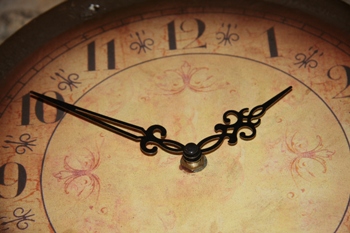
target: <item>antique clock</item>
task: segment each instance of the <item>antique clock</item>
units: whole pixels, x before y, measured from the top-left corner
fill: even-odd
[[[285,232],[350,232],[349,196],[350,192],[350,61],[349,6],[343,2],[333,1],[315,1],[217,1],[101,1],[90,3],[83,1],[68,1],[34,20],[2,45],[0,49],[1,62],[0,111],[0,232]]]

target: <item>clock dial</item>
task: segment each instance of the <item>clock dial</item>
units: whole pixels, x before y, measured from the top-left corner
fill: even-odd
[[[348,38],[315,21],[302,20],[295,15],[281,16],[278,7],[260,8],[227,4],[206,5],[179,3],[133,8],[88,22],[50,42],[14,70],[2,92],[7,94],[1,101],[0,162],[0,231],[55,232],[348,232],[349,178],[350,66]],[[197,143],[210,136],[223,133],[216,124],[234,124],[237,118],[232,114],[223,119],[224,112],[248,108],[247,113],[290,86],[294,89],[265,111],[253,140],[244,140],[240,133],[252,134],[252,128],[239,129],[237,143],[229,142],[228,137],[215,151],[206,151],[207,167],[193,174],[180,166],[181,154],[159,149],[152,157],[142,152],[138,143],[50,105],[30,95],[34,91],[82,108],[145,128],[161,124],[166,130],[166,138],[185,145],[190,142]],[[215,144],[219,140],[213,139],[207,146]],[[160,132],[156,131],[153,136],[161,138]]]

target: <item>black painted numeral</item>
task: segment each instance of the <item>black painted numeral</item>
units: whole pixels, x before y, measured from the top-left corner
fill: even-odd
[[[271,58],[276,57],[278,57],[277,42],[276,40],[274,28],[273,27],[267,30],[267,36],[269,49],[270,55]]]
[[[96,47],[95,40],[87,45],[87,67],[88,71],[96,71]],[[107,69],[114,69],[116,68],[115,51],[115,44],[114,40],[112,40],[107,43]]]
[[[29,125],[30,121],[30,103],[31,99],[29,94],[27,94],[22,97],[22,112],[21,121],[21,125]]]
[[[204,22],[198,19],[194,19],[196,23],[196,27],[197,33],[196,37],[188,44],[181,49],[203,48],[207,47],[206,43],[202,45],[197,46],[193,46],[192,44],[197,42],[204,32],[206,27]],[[175,21],[171,21],[171,22],[167,24],[168,36],[169,49],[171,50],[175,50],[178,48],[177,43],[176,32]],[[192,33],[194,29],[192,28],[187,28],[186,30],[186,22],[188,21],[184,21],[180,24],[179,28],[181,32],[188,33]]]
[[[50,107],[50,109],[44,110],[44,104],[42,101],[36,100],[35,109],[35,114],[38,120],[42,122],[47,124],[54,123],[58,121],[63,117],[64,113],[65,112],[57,108]],[[21,125],[29,125],[30,123],[30,113],[31,109],[30,105],[33,98],[31,98],[29,93],[22,97],[22,110]],[[50,93],[51,92],[55,94],[56,99],[63,101],[64,101],[63,97],[60,93],[53,91],[49,91],[42,94],[44,94]],[[53,114],[51,108],[55,109]],[[49,117],[45,117],[45,115],[49,115]],[[51,119],[46,119],[49,118]]]
[[[112,40],[107,43],[107,63],[108,63],[107,65],[108,69],[115,69],[115,47],[114,40]]]
[[[27,174],[25,169],[24,166],[18,163],[12,162],[8,162],[0,167],[0,198],[9,199],[14,198],[18,196],[24,191],[26,184],[27,178]],[[13,174],[14,166],[17,167],[17,173]],[[12,169],[6,169],[9,165]],[[12,171],[7,173],[6,171]]]
[[[168,35],[169,49],[172,50],[176,50],[177,48],[176,40],[175,27],[175,21],[170,21],[172,22],[168,23]]]
[[[343,65],[337,65],[339,66],[335,66],[329,69],[327,73],[328,78],[329,78],[336,81],[338,80],[345,79],[345,88],[344,88],[332,98],[336,99],[345,98],[350,98],[350,67]],[[344,68],[345,72],[345,77],[342,75],[338,75],[337,77],[333,77],[336,75],[332,75],[332,70],[336,67],[340,67]]]
[[[95,43],[94,41],[90,43],[89,43],[87,47],[87,56],[88,60],[87,58],[88,69],[89,71],[93,71],[96,70],[96,58],[95,47]]]

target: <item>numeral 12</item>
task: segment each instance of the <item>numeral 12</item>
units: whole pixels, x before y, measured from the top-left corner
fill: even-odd
[[[198,19],[194,19],[196,23],[197,34],[196,38],[192,39],[194,40],[188,44],[181,49],[201,48],[206,48],[206,44],[197,46],[190,46],[194,43],[202,36],[205,30],[205,23],[202,21]],[[177,48],[177,42],[175,25],[175,21],[171,21],[171,22],[167,24],[168,36],[169,49],[172,50],[176,50]],[[189,33],[193,31],[193,29],[189,30],[186,30],[185,27],[186,21],[183,21],[180,26],[180,31],[185,33]]]

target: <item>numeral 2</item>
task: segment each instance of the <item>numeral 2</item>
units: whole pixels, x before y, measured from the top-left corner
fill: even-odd
[[[338,78],[333,77],[333,76],[331,73],[332,70],[336,67],[343,67],[345,71],[346,81],[345,88],[344,88],[337,94],[333,97],[334,99],[345,98],[349,98],[350,96],[350,67],[343,65],[337,65],[339,66],[335,66],[329,69],[327,73],[328,78],[332,79],[333,80],[338,80],[342,78],[341,74]],[[348,94],[345,93],[348,92]]]

